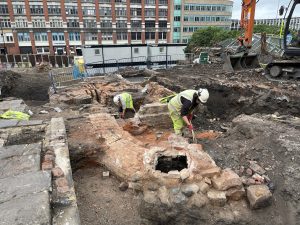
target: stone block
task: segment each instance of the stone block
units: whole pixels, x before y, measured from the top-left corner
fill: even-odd
[[[141,107],[139,111],[140,116],[141,115],[152,114],[159,114],[163,112],[168,113],[168,105],[166,104],[164,104],[156,102],[157,103],[146,104],[142,106]]]
[[[51,177],[50,173],[41,171],[37,171],[39,172],[32,172],[6,178],[2,179],[0,179],[0,203],[8,201],[14,198],[19,198],[27,195],[44,191],[50,190],[51,186]]]
[[[143,200],[148,203],[151,204],[156,204],[154,205],[158,204],[159,201],[157,196],[157,192],[153,191],[146,191],[143,193],[144,197]]]
[[[29,195],[19,198],[15,198],[9,201],[0,204],[0,211],[1,225],[25,224],[36,225],[51,225],[51,215],[49,197],[49,193],[46,191],[38,193]]]
[[[198,192],[199,190],[199,189],[198,185],[194,184],[185,184],[187,185],[183,185],[181,188],[181,191],[185,196],[190,197],[194,194]]]
[[[18,120],[14,120],[0,119],[0,129],[3,128],[5,128],[17,126],[18,122]]]
[[[24,104],[23,100],[19,99],[14,99],[16,100],[9,100],[0,102],[0,111],[4,112],[8,110],[10,110],[24,112],[26,107],[26,104]]]
[[[202,181],[198,184],[200,191],[204,194],[206,194],[209,189],[210,188],[208,184],[203,181]]]
[[[158,193],[158,197],[160,200],[162,204],[169,206],[171,206],[170,197],[168,189],[164,186],[163,186],[159,188]]]
[[[198,193],[194,194],[194,195],[190,197],[188,204],[188,206],[194,208],[192,207],[200,208],[204,207],[208,202],[208,198],[204,194],[200,193]]]
[[[210,190],[207,192],[207,196],[210,201],[212,205],[217,206],[221,206],[221,207],[225,205],[227,200],[226,197],[226,192],[222,191],[212,190]]]
[[[40,154],[41,150],[41,143],[36,143],[32,144],[16,145],[15,145],[0,147],[0,160],[3,159],[9,158],[15,156],[22,156],[36,154]]]
[[[29,172],[39,171],[40,169],[40,155],[38,154],[34,154],[32,155],[12,156],[13,157],[2,159],[0,161],[0,169],[1,167],[0,174],[0,178],[4,178]]]
[[[242,187],[238,188],[230,188],[230,189],[226,191],[226,196],[228,200],[238,201],[238,200],[242,199],[245,195],[245,189]]]
[[[53,162],[51,161],[46,161],[42,163],[42,167],[41,165],[43,171],[50,170],[52,170],[53,166]]]
[[[272,195],[269,189],[266,185],[252,185],[247,188],[247,197],[249,201],[250,205],[250,206],[252,209],[256,209],[268,206],[271,202]]]
[[[30,121],[22,120],[24,121],[19,121],[18,126],[30,126],[41,125],[43,124],[43,120],[28,120]]]
[[[218,190],[220,190],[224,191],[234,187],[240,187],[242,186],[242,182],[240,178],[235,172],[230,169],[224,169],[218,177],[214,177],[212,180],[213,186]]]
[[[250,161],[250,163],[249,168],[256,173],[260,174],[261,175],[267,172],[260,166],[255,162],[254,161]]]
[[[189,177],[190,175],[190,173],[188,169],[182,169],[180,172],[180,177],[182,181],[183,181]]]
[[[53,177],[58,178],[64,176],[64,173],[60,167],[56,167],[52,169],[52,173]]]
[[[221,171],[222,170],[218,167],[213,167],[215,168],[206,169],[208,170],[202,170],[200,173],[200,175],[204,177],[208,177],[211,178],[215,176],[219,176]]]

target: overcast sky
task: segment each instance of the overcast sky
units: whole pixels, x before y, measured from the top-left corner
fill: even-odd
[[[276,18],[276,15],[278,18],[278,6],[284,5],[287,7],[290,0],[260,0],[257,4],[255,16],[256,19],[271,18]],[[241,4],[242,0],[234,0],[233,13],[233,18],[235,19],[239,19],[241,14]],[[298,4],[295,10],[294,14],[297,13],[295,16],[300,16],[300,5]]]

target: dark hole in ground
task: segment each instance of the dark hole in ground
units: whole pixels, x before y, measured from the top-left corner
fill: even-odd
[[[155,169],[160,171],[164,173],[169,173],[167,172],[172,171],[176,170],[180,171],[183,169],[188,167],[187,161],[187,157],[185,156],[175,156],[177,157],[171,156],[160,156],[159,158],[158,156],[158,161],[156,166]]]
[[[8,146],[13,145],[30,144],[39,142],[43,141],[43,140],[45,136],[45,131],[43,127],[42,129],[36,128],[38,129],[32,128],[24,128],[24,129],[9,135],[7,141],[5,145]]]

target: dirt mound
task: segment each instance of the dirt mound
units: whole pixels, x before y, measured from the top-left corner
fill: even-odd
[[[12,90],[16,87],[17,84],[19,79],[20,79],[21,75],[18,74],[11,71],[0,71],[0,84],[2,95],[3,97],[7,97],[11,96],[10,94]]]
[[[49,78],[47,73],[38,73],[33,70],[31,71],[21,71],[18,73],[11,71],[0,71],[0,79],[1,83],[0,86],[2,86],[2,91],[3,97],[15,97],[23,99],[28,105],[36,105],[43,104],[47,102],[49,98],[48,91],[50,84]]]

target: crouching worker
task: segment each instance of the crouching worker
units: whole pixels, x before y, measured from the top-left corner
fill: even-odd
[[[200,103],[206,103],[209,97],[209,93],[207,89],[200,89],[198,90],[186,90],[178,94],[171,99],[168,104],[169,113],[173,123],[174,131],[175,129],[175,134],[180,135],[182,135],[182,130],[186,125],[190,131],[193,131],[193,126],[191,122],[191,121],[193,117],[193,111]]]
[[[115,104],[119,107],[119,111],[120,117],[124,119],[125,118],[125,114],[127,110],[131,110],[135,112],[134,113],[136,112],[133,106],[133,102],[132,97],[129,93],[124,92],[124,93],[114,96],[113,100]]]

